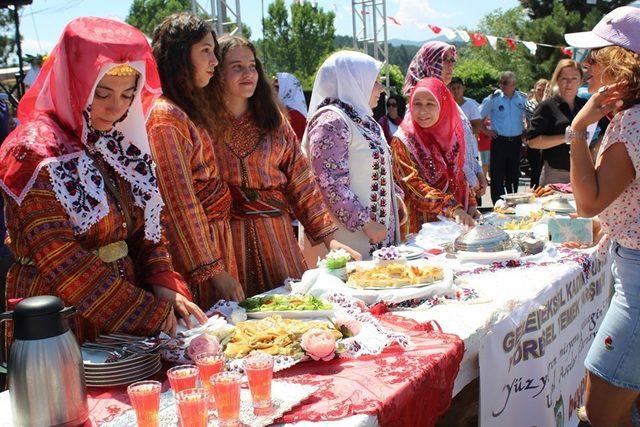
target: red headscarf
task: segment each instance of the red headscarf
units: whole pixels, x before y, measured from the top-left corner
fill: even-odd
[[[161,203],[144,123],[154,100],[161,95],[160,81],[151,49],[143,33],[124,22],[100,18],[77,18],[66,26],[60,39],[42,68],[34,84],[21,100],[18,109],[18,117],[21,123],[7,138],[0,150],[0,185],[19,205],[32,186],[41,168],[48,165],[72,161],[84,167],[85,146],[90,135],[105,158],[132,186],[140,190],[138,204],[145,209],[145,220],[158,217]],[[119,64],[128,64],[140,73],[136,93],[128,112],[114,127],[113,132],[103,133],[98,138],[88,122],[88,111],[97,83],[110,69]],[[117,137],[126,151],[126,161],[117,163],[122,153],[112,152],[103,153],[98,144],[109,138]],[[69,211],[69,199],[54,181],[56,194],[65,208]],[[103,188],[93,189],[91,182],[80,183],[89,194],[94,191],[104,192]],[[97,216],[106,214],[103,205],[94,209],[103,209]],[[72,171],[82,178],[82,167],[80,172]],[[153,240],[158,236],[155,230]]]
[[[447,176],[447,190],[453,194],[458,202],[464,205],[466,196],[467,186],[463,169],[465,157],[464,131],[458,107],[453,96],[443,82],[437,78],[430,77],[418,81],[412,89],[410,94],[408,112],[400,126],[408,140],[412,140],[420,145],[423,150],[430,153],[432,158],[441,158],[445,162],[434,162],[433,167],[442,167],[442,174]],[[411,112],[415,94],[420,91],[425,91],[432,94],[440,106],[440,114],[435,124],[428,128],[422,128],[413,118]],[[422,167],[428,168],[427,164]]]

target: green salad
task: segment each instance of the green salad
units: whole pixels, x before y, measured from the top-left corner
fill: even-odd
[[[332,310],[331,304],[313,295],[306,295],[302,296],[296,295],[270,295],[272,296],[256,297],[249,298],[239,303],[241,307],[245,308],[247,312],[283,311],[307,311]]]

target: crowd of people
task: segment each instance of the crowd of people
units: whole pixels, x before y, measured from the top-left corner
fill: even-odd
[[[372,111],[384,90],[378,78],[383,64],[364,53],[336,51],[319,67],[308,107],[299,81],[289,72],[268,77],[250,40],[226,34],[218,39],[207,22],[192,14],[171,15],[156,28],[151,45],[140,31],[124,23],[101,18],[81,18],[71,21],[17,110],[20,124],[7,138],[0,150],[0,186],[3,191],[9,247],[15,259],[6,279],[6,304],[31,296],[53,293],[78,309],[73,328],[80,341],[113,331],[139,335],[174,334],[180,317],[190,326],[205,319],[204,310],[221,299],[238,300],[281,286],[287,277],[299,277],[330,249],[346,249],[354,259],[368,259],[377,248],[398,244],[424,224],[445,217],[472,227],[479,215],[479,201],[489,185],[492,201],[519,190],[521,149],[527,146],[533,186],[571,182],[579,214],[600,217],[606,237],[599,245],[612,242],[617,292],[588,357],[587,413],[594,426],[623,422],[640,390],[639,328],[640,322],[640,41],[640,9],[625,7],[612,11],[591,32],[566,36],[572,45],[593,49],[584,65],[568,59],[559,62],[550,81],[538,80],[529,97],[518,90],[514,72],[502,72],[498,89],[479,104],[464,96],[465,83],[453,77],[457,56],[455,46],[442,42],[425,42],[410,64],[402,93],[386,98],[386,114],[376,122]],[[586,127],[608,116],[611,120],[594,162]],[[585,77],[592,95],[588,102],[577,95]],[[615,350],[602,345],[605,336],[615,336]],[[300,223],[297,237],[291,223]]]

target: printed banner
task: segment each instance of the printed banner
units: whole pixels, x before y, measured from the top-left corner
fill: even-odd
[[[598,261],[594,257],[589,268],[582,271],[566,275],[544,291],[533,300],[520,307],[494,326],[486,338],[479,355],[480,369],[480,418],[482,427],[518,426],[527,427],[561,427],[578,425],[577,409],[584,404],[586,373],[583,362],[609,304],[612,286],[612,276],[609,262]]]

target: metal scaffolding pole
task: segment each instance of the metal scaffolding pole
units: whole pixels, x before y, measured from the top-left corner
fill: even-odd
[[[242,34],[242,24],[240,8],[240,0],[210,0],[209,4],[209,8],[203,6],[202,2],[198,0],[192,0],[192,11],[195,13],[201,13],[207,15],[217,34],[220,35],[227,33],[236,34]]]
[[[371,55],[385,64],[388,64],[388,50],[387,27],[386,0],[352,0],[353,45],[354,49],[358,50]],[[385,72],[384,80],[387,91],[390,87],[389,75]]]

